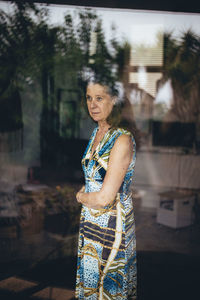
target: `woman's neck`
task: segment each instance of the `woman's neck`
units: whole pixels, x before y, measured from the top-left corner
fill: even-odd
[[[101,121],[103,122],[98,122],[98,131],[102,132],[107,131],[111,126],[105,121]]]

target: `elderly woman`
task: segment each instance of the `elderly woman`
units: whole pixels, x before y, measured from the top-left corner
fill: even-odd
[[[76,197],[78,202],[82,203],[82,208],[80,222],[76,287],[76,291],[75,295],[77,299],[136,299],[136,280],[137,276],[136,267],[136,245],[134,215],[132,201],[131,188],[134,170],[136,155],[136,146],[134,138],[130,132],[120,127],[113,126],[114,112],[117,105],[117,97],[108,86],[96,82],[88,84],[86,95],[87,105],[90,117],[98,124],[93,131],[82,159],[82,165],[85,177],[85,184],[77,194]]]

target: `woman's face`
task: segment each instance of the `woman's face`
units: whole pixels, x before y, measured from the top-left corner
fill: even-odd
[[[99,84],[89,84],[87,88],[86,97],[88,110],[90,115],[94,121],[98,122],[105,121],[110,114],[113,108],[115,101],[114,97],[112,97],[108,94],[107,89],[106,87]]]

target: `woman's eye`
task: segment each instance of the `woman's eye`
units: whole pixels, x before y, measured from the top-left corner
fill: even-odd
[[[98,100],[96,101],[102,101],[102,99],[104,98],[100,97],[95,98]]]
[[[86,99],[87,101],[91,101],[92,98],[88,95],[87,94]]]

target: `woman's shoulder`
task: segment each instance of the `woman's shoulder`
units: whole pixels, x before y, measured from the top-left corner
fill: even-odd
[[[132,136],[133,138],[133,134],[128,130],[122,127],[117,127],[113,128],[113,132],[117,135],[120,136],[121,135],[125,135]]]
[[[130,140],[130,137],[132,141],[135,145],[135,139],[132,133],[130,133],[132,132],[122,127],[117,127],[113,129],[113,132],[116,139],[120,138],[119,139],[123,144],[123,142],[125,143]]]
[[[132,151],[135,152],[135,146],[136,146],[134,137],[130,131],[121,127],[117,127],[119,128],[115,128],[113,135],[112,142],[113,153],[121,153],[124,155],[128,155],[126,156],[132,155]]]

